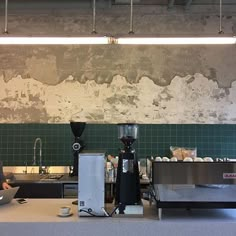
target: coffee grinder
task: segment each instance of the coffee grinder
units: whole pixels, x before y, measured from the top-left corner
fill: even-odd
[[[119,154],[118,166],[117,170],[116,187],[115,202],[117,209],[117,214],[122,215],[143,215],[143,207],[141,199],[140,189],[139,170],[137,157],[135,151],[132,147],[132,145],[138,136],[138,125],[131,123],[119,123],[118,126],[118,138],[122,141],[124,145],[124,149],[121,150]]]
[[[82,140],[80,140],[80,138],[85,128],[86,124],[85,122],[77,122],[71,121],[70,124],[71,129],[75,137],[74,142],[72,146],[72,150],[74,159],[73,164],[73,168],[70,172],[70,176],[78,176],[78,160],[79,154],[85,146]]]

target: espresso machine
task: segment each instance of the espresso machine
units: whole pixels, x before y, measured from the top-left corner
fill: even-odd
[[[70,124],[70,126],[75,138],[74,137],[74,142],[72,146],[73,158],[74,156],[73,165],[73,169],[71,169],[70,174],[70,176],[78,176],[78,160],[79,154],[83,149],[85,146],[83,142],[80,138],[85,128],[86,124],[85,122],[77,122],[71,121]]]
[[[143,215],[143,207],[141,199],[140,189],[139,170],[137,157],[135,151],[132,147],[132,145],[138,136],[138,125],[131,123],[119,123],[118,126],[118,138],[124,143],[124,148],[120,151],[119,156],[116,183],[116,187],[115,204],[117,208],[117,214],[122,215]]]

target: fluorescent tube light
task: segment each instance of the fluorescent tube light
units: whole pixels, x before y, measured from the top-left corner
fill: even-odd
[[[226,44],[236,44],[236,37],[104,37],[45,37],[11,37],[5,36],[0,38],[0,45],[81,45],[112,44],[135,45],[198,45],[211,44],[215,45]]]
[[[121,37],[116,39],[116,43],[118,44],[131,45],[191,45],[216,44],[236,44],[236,37]]]
[[[108,37],[11,37],[3,36],[5,37],[0,37],[0,44],[3,45],[78,45],[83,44],[81,45],[100,44],[109,44],[110,42],[110,38]]]

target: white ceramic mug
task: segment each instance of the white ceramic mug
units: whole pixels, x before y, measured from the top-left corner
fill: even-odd
[[[186,162],[193,162],[193,159],[190,157],[185,157],[183,161]]]
[[[162,158],[158,156],[155,158],[155,161],[161,162],[162,160]]]
[[[60,206],[59,213],[61,215],[66,215],[70,214],[71,208],[68,206],[62,206],[61,208]]]

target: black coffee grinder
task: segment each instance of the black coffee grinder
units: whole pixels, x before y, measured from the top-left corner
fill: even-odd
[[[143,214],[143,208],[141,200],[140,188],[139,171],[137,156],[136,157],[135,151],[132,147],[132,145],[138,136],[138,125],[131,123],[119,123],[118,126],[118,138],[122,141],[124,145],[124,149],[120,151],[118,163],[116,183],[116,192],[115,203],[118,210],[118,214],[132,214],[130,215],[139,214],[137,215]]]
[[[72,146],[73,158],[74,156],[73,168],[70,172],[70,176],[78,176],[78,162],[79,154],[85,146],[82,140],[80,140],[80,138],[85,128],[86,124],[85,122],[77,122],[71,121],[70,124],[71,129],[75,137],[74,142]]]

